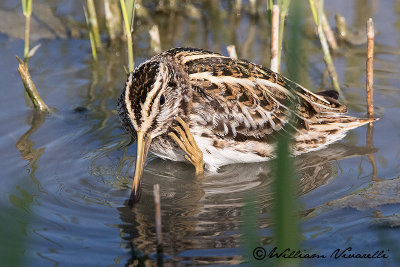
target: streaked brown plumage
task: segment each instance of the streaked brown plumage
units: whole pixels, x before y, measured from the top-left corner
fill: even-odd
[[[331,91],[314,93],[278,74],[262,66],[242,60],[235,60],[219,54],[193,48],[175,48],[162,53],[141,64],[135,71],[129,74],[125,89],[118,102],[119,115],[125,128],[134,135],[138,132],[145,141],[138,150],[138,157],[145,157],[149,145],[152,152],[160,157],[178,161],[185,161],[185,153],[169,134],[178,124],[175,119],[179,117],[189,126],[190,132],[202,153],[206,169],[215,170],[220,166],[234,163],[264,161],[273,157],[274,144],[278,136],[289,128],[293,129],[296,143],[292,149],[294,154],[302,153],[319,149],[342,138],[347,131],[371,121],[367,119],[359,119],[345,115],[346,107],[337,101],[338,93]],[[144,167],[144,159],[140,158],[141,164],[136,166],[136,171],[139,181]]]

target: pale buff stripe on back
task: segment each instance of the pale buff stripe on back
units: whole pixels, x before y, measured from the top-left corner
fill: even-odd
[[[227,57],[215,54],[195,54],[197,55],[183,56],[181,60],[182,64],[185,64],[191,61],[198,60],[198,59],[213,58],[229,58]]]
[[[206,79],[213,83],[220,85],[224,83],[229,84],[239,84],[247,87],[251,93],[254,93],[254,85],[253,81],[249,80],[250,79],[237,78],[229,76],[215,76],[210,72],[203,72],[201,73],[194,73],[189,75],[189,78],[196,80],[202,80]]]
[[[252,80],[247,78],[240,78],[229,76],[215,76],[210,72],[204,72],[200,73],[195,73],[188,75],[192,79],[198,79],[196,80],[206,79],[213,83],[220,85],[224,83],[229,84],[239,84],[246,87],[251,93],[255,94],[255,85],[257,84],[261,86],[265,91],[269,92],[268,87],[275,88],[277,89],[289,97],[294,98],[293,94],[287,89],[280,85],[264,79],[256,79]]]

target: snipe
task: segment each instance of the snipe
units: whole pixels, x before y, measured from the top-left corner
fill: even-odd
[[[175,48],[162,53],[143,63],[130,74],[118,102],[119,115],[124,127],[133,135],[137,135],[137,159],[132,193],[137,194],[148,150],[162,158],[177,161],[189,160],[195,167],[197,175],[203,172],[203,162],[206,169],[216,171],[220,166],[235,163],[257,162],[271,159],[274,155],[274,145],[279,135],[290,127],[294,134],[295,144],[292,148],[293,155],[319,149],[342,138],[347,131],[372,121],[371,119],[360,119],[345,115],[346,107],[338,102],[338,94],[334,91],[314,93],[265,67],[242,60],[235,60],[219,54],[192,48]]]

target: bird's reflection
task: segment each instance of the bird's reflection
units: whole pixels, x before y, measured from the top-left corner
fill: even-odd
[[[183,259],[190,261],[203,262],[210,264],[228,263],[232,264],[241,262],[235,255],[224,255],[220,257],[208,257],[198,250],[206,248],[237,248],[240,244],[240,232],[239,227],[242,220],[242,207],[244,203],[243,197],[250,193],[257,196],[262,214],[269,214],[272,208],[273,193],[272,186],[274,172],[272,162],[267,162],[231,165],[222,167],[217,174],[207,174],[202,178],[195,178],[194,171],[188,164],[154,159],[146,167],[142,197],[139,203],[132,208],[126,205],[118,209],[123,223],[119,226],[121,230],[125,246],[132,252],[128,264],[135,264],[143,263],[155,250],[155,240],[154,209],[152,187],[156,183],[160,184],[161,192],[161,204],[162,212],[164,249],[169,261],[178,263]],[[302,195],[328,183],[337,176],[337,168],[334,162],[341,159],[374,153],[377,149],[365,147],[352,147],[339,143],[330,146],[323,150],[303,155],[295,158],[295,166],[298,177],[298,194]],[[266,228],[272,224],[269,216],[265,218],[260,218],[260,223]],[[304,217],[311,212],[303,212]]]

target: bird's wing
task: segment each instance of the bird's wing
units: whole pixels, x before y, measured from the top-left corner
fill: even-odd
[[[327,97],[313,93],[303,87],[264,67],[242,60],[235,60],[218,54],[200,50],[183,51],[176,52],[176,58],[188,74],[193,90],[193,113],[198,114],[204,124],[212,128],[214,133],[227,138],[241,138],[248,139],[253,137],[258,139],[273,138],[274,133],[278,133],[288,125],[297,130],[307,129],[309,122],[323,113],[345,113],[347,109],[332,97]]]

